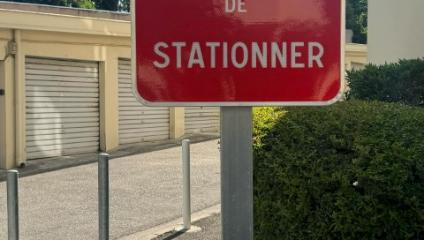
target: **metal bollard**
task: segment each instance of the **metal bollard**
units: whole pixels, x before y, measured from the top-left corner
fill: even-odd
[[[186,140],[188,139],[182,141],[182,156],[183,182],[183,229],[188,231],[191,227],[191,199],[190,168],[190,140]]]
[[[110,156],[106,153],[99,154],[98,171],[98,187],[99,209],[99,240],[109,240],[109,160]]]
[[[8,240],[19,240],[19,213],[18,190],[18,180],[19,172],[15,170],[8,170],[7,173],[7,201],[8,223]]]

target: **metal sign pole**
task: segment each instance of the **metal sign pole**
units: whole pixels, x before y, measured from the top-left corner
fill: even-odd
[[[98,183],[99,215],[99,240],[109,240],[109,160],[110,156],[106,153],[99,154],[98,171]]]
[[[19,240],[19,212],[18,189],[18,181],[19,175],[18,171],[14,170],[8,170],[7,173],[7,201],[8,223],[8,240]]]
[[[221,107],[221,203],[222,225],[222,232],[223,240],[253,240],[253,166],[252,115],[252,107]]]
[[[183,173],[183,230],[187,230],[186,231],[190,230],[191,226],[191,197],[190,168],[190,140],[186,139],[182,141],[182,149],[183,167],[182,165]]]

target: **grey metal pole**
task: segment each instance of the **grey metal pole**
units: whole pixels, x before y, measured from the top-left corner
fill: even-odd
[[[191,227],[191,185],[190,180],[191,176],[190,171],[190,140],[187,139],[182,141],[182,156],[183,182],[183,229],[188,231]]]
[[[252,107],[221,107],[221,203],[222,225],[222,232],[223,240],[253,240],[253,168],[252,111]]]
[[[14,170],[8,170],[7,173],[7,201],[8,223],[8,240],[19,240],[19,212],[18,189],[18,179],[19,175],[18,171]]]
[[[106,153],[99,154],[98,171],[98,187],[99,209],[99,240],[109,240],[109,160],[110,156]]]

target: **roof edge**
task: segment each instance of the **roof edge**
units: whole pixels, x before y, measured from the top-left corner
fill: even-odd
[[[9,2],[4,2],[0,1],[0,9],[13,10],[26,11],[31,12],[46,13],[62,15],[75,16],[95,18],[108,19],[128,21],[131,21],[131,17],[129,13],[125,12],[116,12],[100,10],[85,9],[56,6],[47,5],[39,4],[23,3]]]

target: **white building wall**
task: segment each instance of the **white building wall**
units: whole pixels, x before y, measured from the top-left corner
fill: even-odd
[[[369,27],[368,34],[369,62],[377,64],[383,64],[386,62],[396,62],[400,59],[411,59],[424,57],[424,0],[369,0]]]

